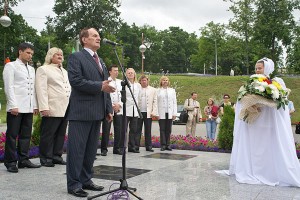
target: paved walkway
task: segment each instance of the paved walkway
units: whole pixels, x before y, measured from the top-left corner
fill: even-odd
[[[222,153],[202,152],[178,150],[162,153],[157,149],[152,153],[147,152],[141,148],[141,154],[135,154],[131,153],[127,154],[127,167],[131,168],[149,170],[149,172],[127,179],[128,185],[137,188],[137,195],[146,200],[245,200],[249,199],[262,200],[293,200],[300,199],[300,189],[289,187],[274,187],[259,185],[238,184],[234,178],[216,173],[215,170],[228,169],[230,154]],[[79,199],[72,196],[67,193],[66,185],[65,166],[56,165],[53,169],[44,167],[37,169],[20,169],[18,174],[8,173],[3,164],[0,164],[0,182],[1,188],[0,199],[7,200],[51,200],[55,199],[64,200]],[[121,167],[121,156],[112,154],[112,149],[109,149],[108,156],[104,157],[99,156],[95,161],[94,166],[105,165],[111,167]],[[103,185],[107,192],[109,188],[114,189],[119,188],[119,182],[112,180],[94,178],[93,181],[97,184]],[[90,196],[100,194],[97,192],[89,192]],[[32,162],[39,163],[39,159],[32,159]],[[107,199],[107,196],[96,199]],[[136,199],[132,195],[129,199]],[[116,176],[122,177],[121,173]]]
[[[214,171],[219,170],[228,169],[230,154],[224,153],[202,152],[195,151],[175,150],[168,152],[161,152],[158,148],[153,152],[146,152],[144,148],[141,148],[141,153],[137,154],[131,153],[127,154],[126,164],[128,171],[146,170],[147,172],[139,175],[132,173],[133,177],[127,179],[128,185],[137,188],[137,195],[146,200],[245,200],[249,199],[262,200],[293,200],[300,199],[300,189],[291,187],[273,187],[261,185],[255,185],[239,184],[234,177],[219,174]],[[68,194],[66,187],[66,171],[65,166],[57,165],[53,168],[48,168],[44,167],[37,169],[20,169],[18,174],[7,173],[5,166],[1,162],[0,167],[0,200],[51,200],[55,199],[66,200],[78,199]],[[94,163],[95,171],[99,176],[92,180],[97,184],[103,185],[106,191],[119,187],[119,182],[114,179],[101,178],[101,173],[97,169],[105,168],[112,169],[117,167],[121,167],[122,159],[121,155],[113,155],[111,147],[106,157],[98,156]],[[172,127],[175,134],[183,134],[186,126],[177,125]],[[115,176],[121,178],[122,174],[114,170],[110,170],[111,174],[108,176]],[[200,132],[197,136],[203,135],[202,130],[204,125],[199,125]],[[32,163],[39,163],[39,158],[32,159]],[[97,192],[89,192],[90,196],[100,194]],[[97,199],[109,199],[105,196]],[[137,199],[130,195],[130,199]],[[154,130],[157,125],[154,123]]]

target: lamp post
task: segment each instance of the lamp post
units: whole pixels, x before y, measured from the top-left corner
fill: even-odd
[[[217,46],[216,39],[214,40],[215,42],[215,71],[217,77],[217,65],[218,67],[217,62]]]
[[[145,60],[144,52],[145,52],[147,48],[145,44],[144,43],[144,35],[142,32],[142,43],[139,47],[139,49],[142,55],[142,76],[144,73],[144,58]]]
[[[7,0],[5,0],[4,11],[4,15],[0,18],[0,22],[3,27],[9,27],[11,24],[11,20],[7,15],[7,9],[8,5]],[[4,33],[3,42],[3,60],[5,63],[5,47],[6,37],[6,33]]]

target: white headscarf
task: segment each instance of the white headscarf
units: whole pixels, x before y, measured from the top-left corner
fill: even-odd
[[[258,62],[263,61],[264,63],[264,73],[267,77],[268,76],[274,71],[274,62],[270,59],[265,57],[257,61]]]

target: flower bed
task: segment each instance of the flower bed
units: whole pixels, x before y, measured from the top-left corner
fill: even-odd
[[[200,151],[217,152],[222,152],[229,153],[232,151],[228,150],[225,150],[218,147],[218,142],[216,141],[207,140],[207,139],[199,137],[190,137],[179,135],[175,136],[171,135],[170,141],[171,145],[171,148],[175,149],[186,150]],[[3,161],[4,157],[5,139],[5,134],[3,131],[0,135],[0,161]],[[39,149],[38,146],[31,146],[30,150],[29,155],[30,158],[34,157],[38,157],[39,153]],[[153,136],[152,139],[152,146],[155,148],[160,148],[160,137],[158,136]],[[296,143],[296,150],[298,158],[300,158],[300,144]],[[109,138],[110,138],[108,146],[113,146],[113,136],[111,133]],[[67,135],[65,138],[64,151],[65,153],[67,146],[67,137],[68,139]],[[141,141],[141,145],[144,146],[144,137],[142,137]],[[100,143],[101,137],[100,135],[99,145],[100,147]]]

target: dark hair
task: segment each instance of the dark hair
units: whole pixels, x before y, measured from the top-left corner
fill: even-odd
[[[195,94],[197,94],[197,92],[192,92],[191,95],[192,96]]]
[[[111,71],[113,67],[114,68],[118,68],[119,67],[115,64],[113,64],[108,67],[108,71]]]
[[[223,98],[228,97],[229,98],[231,97],[227,94],[225,94],[224,93]]]
[[[18,55],[19,57],[19,53],[20,49],[21,51],[25,51],[26,49],[30,49],[34,51],[34,46],[32,44],[26,43],[25,42],[20,44],[19,43],[18,50]]]

